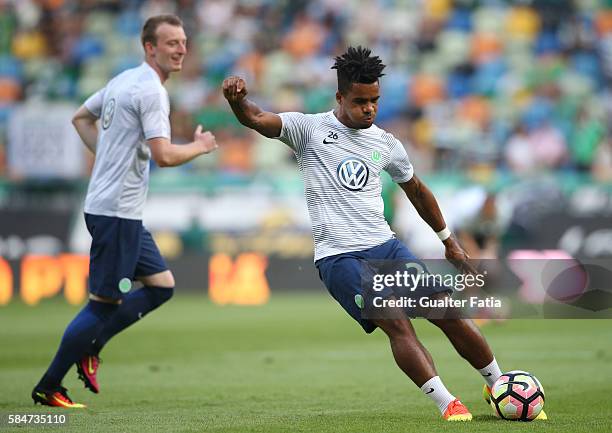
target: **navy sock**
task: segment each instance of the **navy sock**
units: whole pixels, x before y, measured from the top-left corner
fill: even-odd
[[[166,288],[160,287],[147,286],[135,291],[124,297],[123,301],[115,313],[92,344],[90,350],[90,354],[98,354],[104,346],[112,337],[125,329],[170,299],[173,294],[173,288]]]
[[[112,316],[114,312],[118,309],[119,305],[90,300],[86,306],[82,309],[66,328],[58,350],[48,369],[37,386],[47,390],[52,390],[57,388],[72,365],[76,362],[86,353],[92,342],[102,330],[106,321]]]

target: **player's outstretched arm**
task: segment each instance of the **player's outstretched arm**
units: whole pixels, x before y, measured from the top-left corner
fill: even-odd
[[[446,228],[446,224],[436,199],[430,189],[415,175],[407,182],[399,184],[423,220],[436,232],[440,232]],[[476,273],[475,269],[469,262],[469,257],[457,241],[455,237],[451,234],[448,238],[443,241],[445,248],[445,256],[455,267],[463,272],[472,273]]]
[[[279,114],[263,111],[256,104],[246,98],[248,92],[245,80],[239,77],[232,76],[225,79],[223,83],[223,92],[224,96],[228,101],[232,110],[241,124],[255,130],[266,137],[273,138],[277,137],[281,134],[282,122]]]
[[[73,116],[72,123],[85,145],[89,148],[91,152],[95,154],[98,134],[98,130],[96,122],[98,120],[96,116],[89,111],[83,104]]]
[[[146,140],[151,149],[152,157],[159,167],[174,167],[185,163],[201,155],[210,153],[218,147],[214,135],[209,131],[203,131],[202,125],[198,125],[194,134],[194,139],[191,143],[179,145],[173,144],[166,138],[155,138]]]

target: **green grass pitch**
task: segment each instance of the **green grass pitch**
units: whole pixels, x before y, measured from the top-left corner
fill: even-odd
[[[84,389],[72,369],[64,382],[75,401],[87,403],[88,410],[69,411],[69,426],[45,431],[110,432],[413,432],[417,431],[490,432],[538,431],[607,432],[612,431],[612,320],[513,320],[483,328],[504,370],[524,369],[540,377],[547,394],[546,408],[550,422],[520,423],[497,420],[481,398],[482,379],[455,352],[439,330],[422,321],[415,321],[418,334],[431,352],[446,386],[470,408],[475,418],[471,423],[445,423],[432,403],[395,366],[385,336],[379,331],[367,337],[328,295],[322,294],[274,295],[268,305],[261,307],[222,307],[211,305],[204,295],[177,295],[172,301],[112,341],[102,354],[103,362],[99,375],[102,391],[97,396]],[[47,365],[56,348],[63,329],[78,309],[52,299],[33,309],[17,302],[0,309],[0,414],[48,412],[48,408],[34,407],[28,393]],[[41,431],[39,427],[7,429],[5,424],[0,431]]]

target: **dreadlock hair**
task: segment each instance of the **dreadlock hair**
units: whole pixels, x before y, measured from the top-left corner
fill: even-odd
[[[337,69],[338,90],[343,94],[349,91],[352,83],[358,83],[371,84],[377,81],[383,75],[382,70],[386,67],[378,56],[371,56],[371,50],[360,46],[356,48],[351,46],[345,53],[335,58],[335,63],[331,69]]]

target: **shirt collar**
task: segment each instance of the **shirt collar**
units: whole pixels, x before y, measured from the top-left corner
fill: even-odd
[[[141,65],[142,68],[150,70],[156,78],[159,83],[163,85],[163,84],[160,77],[155,69],[153,69],[145,60]]]

